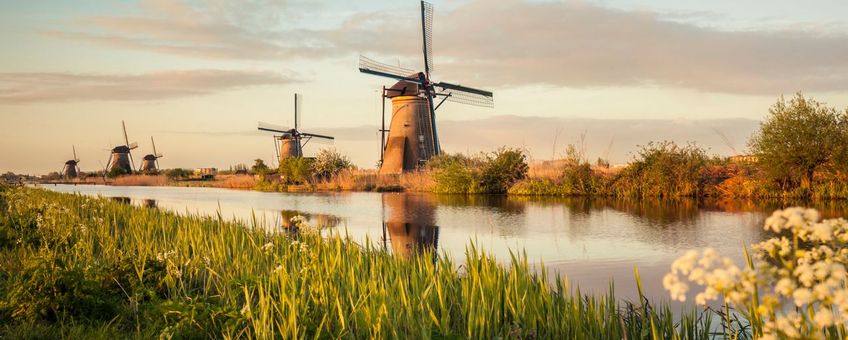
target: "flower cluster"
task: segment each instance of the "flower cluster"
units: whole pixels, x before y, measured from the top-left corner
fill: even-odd
[[[848,264],[848,221],[842,219],[820,220],[820,215],[815,209],[791,208],[776,211],[765,221],[764,229],[777,234],[773,238],[753,245],[754,255],[751,262],[756,264],[740,270],[729,258],[721,257],[712,249],[707,249],[700,253],[694,249],[672,263],[671,272],[664,277],[663,283],[673,299],[684,301],[691,282],[702,287],[703,291],[697,294],[695,303],[702,304],[722,297],[725,304],[743,313],[753,322],[761,320],[760,328],[763,338],[820,338],[832,335],[833,327],[848,322],[848,288],[846,284],[846,268]]]
[[[261,247],[262,251],[266,253],[266,254],[270,254],[273,251],[274,245],[272,242],[268,242]]]

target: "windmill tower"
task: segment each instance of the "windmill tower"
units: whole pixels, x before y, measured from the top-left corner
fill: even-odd
[[[77,178],[80,173],[78,164],[80,161],[77,156],[75,151],[75,147],[72,146],[73,150],[73,159],[66,161],[62,170],[62,174],[65,179]]]
[[[144,173],[155,173],[159,168],[158,163],[158,159],[163,157],[163,155],[157,152],[154,141],[151,135],[151,142],[153,150],[153,154],[148,154],[143,157],[143,162],[141,166],[140,171]]]
[[[130,143],[128,140],[125,124],[122,120],[123,133],[125,144],[114,147],[111,151],[110,159],[106,169],[107,174],[115,169],[119,169],[128,174],[132,174],[134,167],[134,162],[131,155],[131,150],[136,149],[138,146],[136,142]]]
[[[360,57],[359,68],[360,72],[389,78],[399,81],[385,90],[382,97],[392,99],[392,115],[387,142],[384,147],[380,174],[395,174],[415,169],[420,165],[441,152],[435,121],[435,111],[446,101],[493,108],[493,96],[492,92],[472,88],[444,82],[435,82],[431,80],[430,73],[433,68],[432,45],[432,28],[433,8],[431,4],[421,1],[424,71],[418,72],[378,62],[364,56]]]
[[[316,142],[332,143],[334,137],[310,133],[302,132],[298,130],[300,123],[302,104],[302,96],[299,94],[294,94],[294,128],[287,128],[261,122],[258,123],[258,130],[279,133],[279,135],[274,135],[274,141],[278,162],[284,159],[292,157],[303,157],[302,148],[315,137]]]

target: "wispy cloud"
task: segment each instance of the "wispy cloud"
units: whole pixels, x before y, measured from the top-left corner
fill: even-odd
[[[35,102],[59,102],[93,100],[111,100],[118,101],[167,99],[209,94],[231,89],[251,86],[288,84],[297,80],[292,77],[268,72],[236,71],[224,70],[185,70],[183,71],[169,71],[140,74],[114,75],[62,73],[0,73],[0,104],[17,104]]]
[[[511,0],[494,2],[476,0],[447,13],[437,12],[434,39],[435,63],[444,73],[460,80],[498,86],[540,84],[571,87],[628,86],[658,86],[688,88],[714,92],[770,95],[798,91],[837,91],[848,90],[848,48],[848,35],[796,29],[747,31],[726,31],[664,20],[657,13],[606,8],[581,2],[546,3]],[[349,48],[387,55],[412,52],[416,59],[420,59],[413,23],[394,22],[375,28],[370,15],[350,19],[333,40]],[[385,32],[408,32],[404,34],[385,34]]]
[[[799,91],[848,91],[848,33],[824,32],[793,27],[731,31],[666,20],[659,13],[608,8],[580,1],[550,2],[512,0],[496,1],[471,0],[448,10],[436,10],[434,45],[437,70],[455,80],[482,86],[548,85],[577,88],[621,86],[654,86],[687,88],[713,92],[771,95]],[[134,16],[84,18],[85,29],[47,33],[53,36],[89,42],[107,46],[202,58],[267,60],[272,59],[350,57],[363,53],[403,58],[420,64],[420,35],[416,12],[400,13],[396,10],[353,14],[334,29],[307,29],[290,14],[295,12],[287,2],[258,1],[247,4],[222,0],[199,8],[178,2],[144,1],[142,13]],[[300,18],[309,18],[309,13],[299,12]]]

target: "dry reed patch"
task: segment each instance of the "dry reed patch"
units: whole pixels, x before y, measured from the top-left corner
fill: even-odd
[[[130,175],[116,178],[112,181],[112,185],[119,186],[164,186],[169,185],[170,181],[166,176],[162,175]]]

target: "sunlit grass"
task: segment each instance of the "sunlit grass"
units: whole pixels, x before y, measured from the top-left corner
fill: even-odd
[[[652,306],[645,298],[632,304],[616,299],[612,284],[607,295],[584,296],[563,278],[550,281],[546,268],[531,266],[524,255],[516,252],[505,266],[470,243],[462,267],[448,257],[425,253],[405,259],[396,258],[367,242],[362,246],[340,236],[323,237],[303,224],[299,235],[266,232],[262,225],[245,225],[216,218],[177,215],[155,209],[144,209],[106,200],[26,188],[5,189],[0,196],[0,335],[29,334],[56,338],[90,333],[90,337],[107,337],[288,338],[549,338],[566,339],[707,338],[711,318],[692,312],[676,317],[668,306]]]

